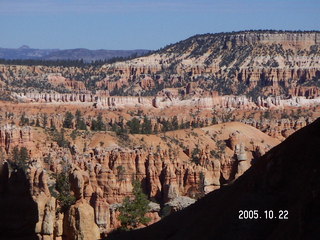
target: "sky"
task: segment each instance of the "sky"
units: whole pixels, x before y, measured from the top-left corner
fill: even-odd
[[[161,0],[157,1],[153,0],[0,0],[0,47],[11,48],[17,48],[23,45],[42,49],[51,48],[68,49],[73,48],[106,49],[114,50],[119,49],[147,49],[154,50],[187,38],[196,34],[224,32],[255,29],[302,30],[320,30],[320,0]]]

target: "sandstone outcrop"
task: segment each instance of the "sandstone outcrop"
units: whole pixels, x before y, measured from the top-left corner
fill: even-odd
[[[8,125],[1,126],[0,129],[0,147],[3,147],[4,149],[7,153],[12,150],[12,146],[20,144],[26,144],[30,142],[31,142],[32,138],[31,128],[27,126],[23,127],[17,127],[10,124],[6,124]]]
[[[100,239],[100,234],[99,229],[94,220],[94,209],[85,201],[79,201],[74,205],[70,209],[67,214],[67,218],[65,222],[64,233],[64,239],[71,240],[75,239],[84,240],[95,240]]]
[[[196,200],[185,196],[180,196],[175,198],[169,202],[165,204],[165,207],[168,207],[170,210],[170,212],[176,212],[181,210],[187,207],[196,202]]]

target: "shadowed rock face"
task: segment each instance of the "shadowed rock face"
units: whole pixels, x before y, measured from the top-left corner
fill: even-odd
[[[30,188],[29,183],[23,170],[18,170],[9,174],[8,164],[4,164],[0,172],[0,211],[1,215],[0,220],[0,239],[11,239],[18,240],[22,239],[29,240],[38,239],[35,233],[35,227],[38,220],[38,211],[37,204],[33,200],[29,190]]]
[[[276,147],[271,150],[264,156],[232,185],[213,192],[189,207],[168,217],[157,223],[144,229],[112,236],[108,239],[128,239],[132,240],[139,239],[201,239],[317,239],[320,234],[319,224],[320,218],[320,164],[319,160],[320,150],[320,118],[310,125],[300,130]],[[239,210],[258,210],[262,219],[252,220],[239,220]],[[275,216],[279,218],[279,210],[288,210],[288,220],[266,220],[264,210],[273,210]]]

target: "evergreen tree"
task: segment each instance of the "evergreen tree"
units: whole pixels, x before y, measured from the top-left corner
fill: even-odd
[[[28,161],[30,157],[29,158],[29,154],[28,151],[26,147],[21,147],[20,151],[20,155],[19,158],[20,156],[20,161],[23,162],[24,162]]]
[[[156,123],[153,130],[154,134],[158,134],[158,131],[159,125],[160,124]]]
[[[163,120],[162,123],[163,127],[162,125],[162,130],[163,132],[170,131],[173,129],[172,124],[171,122],[167,120]]]
[[[128,230],[136,228],[141,224],[147,224],[150,220],[150,218],[146,217],[145,214],[149,211],[150,207],[149,206],[149,202],[146,195],[143,192],[141,188],[140,183],[139,181],[135,180],[133,183],[133,193],[134,197],[131,201],[129,197],[125,198],[123,203],[121,207],[119,208],[120,212],[119,219],[121,223],[121,228],[125,229],[123,230]]]
[[[99,113],[97,119],[97,127],[98,131],[104,131],[106,130],[106,126],[103,120],[102,113]]]
[[[102,115],[100,112],[97,118],[97,120],[93,119],[91,125],[91,129],[94,131],[104,131],[106,130],[106,126],[103,120]]]
[[[111,126],[111,131],[116,132],[116,133],[120,131],[120,127],[115,123],[112,123]]]
[[[265,111],[263,115],[263,118],[268,119],[272,118],[271,117],[271,113],[268,109],[268,111]]]
[[[52,131],[56,131],[57,130],[55,124],[53,120],[51,120],[51,126],[50,130]]]
[[[65,128],[73,128],[73,121],[74,117],[72,113],[68,111],[69,112],[66,112],[63,124],[64,129]]]
[[[175,130],[179,129],[179,125],[177,116],[174,116],[172,120],[172,126],[173,130]]]
[[[80,110],[77,110],[75,115],[76,117],[76,129],[79,130],[87,130],[87,128],[83,118]]]
[[[29,123],[29,119],[26,117],[25,112],[23,112],[20,119],[20,124],[18,125],[23,126],[30,124]]]
[[[72,205],[75,203],[76,199],[72,194],[71,191],[71,186],[67,171],[63,171],[55,176],[56,180],[55,186],[54,187],[56,191],[52,191],[50,188],[51,192],[52,196],[53,196],[58,200],[60,207],[57,211],[60,212],[66,212],[70,207]]]
[[[18,146],[15,146],[12,151],[12,156],[14,161],[17,162],[18,162],[20,158],[19,155],[19,150]]]
[[[140,132],[140,127],[141,129],[140,121],[136,118],[135,118],[131,119],[131,120],[127,122],[127,127],[128,125],[131,134],[139,134]]]
[[[55,133],[54,139],[57,143],[59,147],[61,147],[65,148],[69,147],[70,143],[67,139],[66,141],[65,134],[65,130],[63,129],[62,128],[60,134],[57,130]]]
[[[91,122],[91,130],[95,131],[99,131],[97,129],[97,121],[94,119],[92,119]]]
[[[183,118],[179,127],[181,129],[187,128],[185,126],[185,124]]]
[[[37,117],[35,125],[36,127],[40,127],[40,122],[38,118]]]
[[[42,115],[42,122],[43,128],[47,128],[46,127],[48,123],[48,117],[47,113],[46,113]]]
[[[200,160],[200,154],[201,150],[199,148],[197,144],[196,147],[197,148],[194,148],[191,154],[192,161],[198,165]]]
[[[18,147],[19,146],[15,146],[13,150],[12,156],[13,154],[13,160],[16,162],[25,162],[29,160],[29,154],[27,148],[25,147],[20,148],[20,151]]]
[[[145,115],[143,122],[143,124],[141,126],[141,133],[144,134],[151,134],[152,132],[152,127],[151,120],[149,120]]]
[[[21,147],[19,150],[18,146],[15,146],[12,151],[12,158],[14,162],[15,167],[18,168],[23,169],[21,170],[26,170],[27,166],[27,161],[29,161],[30,157],[28,151],[26,147]]]
[[[191,127],[194,128],[198,128],[199,126],[199,124],[196,119],[194,119],[191,124]]]

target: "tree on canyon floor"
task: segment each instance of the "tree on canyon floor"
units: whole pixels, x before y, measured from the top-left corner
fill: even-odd
[[[141,131],[141,126],[140,121],[136,118],[134,116],[134,118],[127,122],[127,126],[129,127],[129,130],[131,134],[139,134]]]
[[[45,113],[41,116],[42,118],[42,124],[43,128],[46,128],[48,123],[48,117],[47,113]]]
[[[74,117],[72,113],[68,111],[67,113],[66,111],[65,118],[63,123],[63,127],[66,128],[73,128],[73,121]]]
[[[149,201],[146,196],[143,192],[139,181],[135,180],[134,182],[133,180],[133,193],[134,197],[135,198],[131,199],[128,197],[125,198],[123,203],[121,207],[119,209],[120,212],[119,219],[121,223],[121,229],[126,231],[132,229],[137,228],[140,224],[144,224],[144,225],[150,222],[150,218],[146,217],[145,215],[149,210]]]
[[[19,126],[20,124],[20,126],[24,126],[29,125],[29,118],[27,118],[25,112],[23,112],[20,118]]]
[[[103,120],[102,114],[100,113],[99,112],[97,119],[98,120],[92,119],[91,128],[91,130],[96,131],[104,131],[106,130],[106,126]]]
[[[152,127],[151,120],[146,117],[148,116],[145,116],[142,124],[141,125],[141,133],[144,134],[151,134],[152,132]]]
[[[87,130],[87,127],[82,115],[81,111],[79,110],[77,110],[75,115],[76,117],[76,129],[79,130]]]
[[[53,140],[56,141],[59,147],[68,148],[70,146],[70,142],[65,138],[65,129],[64,131],[63,127],[59,133],[57,130],[54,130],[52,134],[53,136]]]

